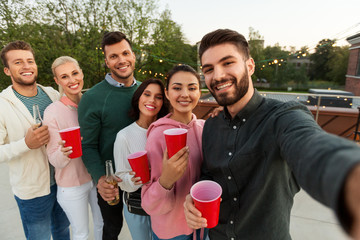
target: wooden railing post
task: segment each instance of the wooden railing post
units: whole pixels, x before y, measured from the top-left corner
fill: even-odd
[[[318,123],[319,110],[321,101],[321,96],[319,96],[318,99],[317,105],[317,109],[316,114],[315,121]]]

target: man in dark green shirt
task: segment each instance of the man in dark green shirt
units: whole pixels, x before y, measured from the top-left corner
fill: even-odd
[[[219,225],[209,230],[210,239],[249,239],[254,240],[261,239],[287,240],[292,238],[289,233],[290,214],[294,196],[302,186],[313,197],[334,210],[343,226],[355,236],[358,227],[354,224],[360,215],[360,188],[356,187],[360,182],[360,148],[353,142],[324,132],[314,120],[312,115],[305,106],[296,102],[282,102],[261,97],[253,87],[251,77],[255,69],[255,64],[251,57],[246,39],[239,33],[226,29],[220,29],[205,35],[200,44],[199,53],[207,87],[220,105],[225,106],[224,111],[217,116],[206,121],[203,132],[203,152],[202,179],[208,179],[218,182],[223,188],[222,200],[220,208]],[[189,226],[195,229],[206,226],[206,221],[194,206],[190,196],[187,196],[185,204],[185,214]]]
[[[97,183],[98,193],[98,201],[104,221],[103,234],[103,239],[108,240],[117,240],[122,227],[123,220],[122,209],[123,207],[122,194],[120,190],[105,182],[105,160],[113,160],[113,147],[117,133],[123,128],[129,125],[132,121],[128,115],[130,109],[132,96],[138,85],[133,75],[135,64],[135,55],[132,50],[130,42],[122,32],[109,32],[104,35],[102,42],[102,47],[105,57],[105,62],[110,71],[106,76],[104,80],[93,87],[83,95],[78,108],[79,121],[82,137],[83,154],[82,159],[93,179]],[[117,205],[111,206],[106,202],[114,199],[116,195],[120,195],[120,201]]]

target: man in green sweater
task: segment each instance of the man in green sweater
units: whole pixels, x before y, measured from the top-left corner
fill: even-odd
[[[81,130],[83,151],[82,159],[93,179],[97,183],[98,193],[98,203],[100,207],[104,221],[103,234],[103,239],[110,240],[117,240],[122,227],[123,221],[122,213],[123,203],[122,199],[117,205],[110,206],[107,202],[114,199],[116,195],[122,196],[121,190],[105,182],[105,161],[110,160],[114,161],[113,154],[113,146],[117,133],[123,128],[129,125],[132,121],[128,116],[132,96],[139,83],[134,79],[135,55],[132,50],[130,42],[122,32],[109,32],[104,35],[102,42],[102,47],[105,57],[105,62],[110,71],[106,76],[104,80],[97,84],[84,94],[80,102],[78,109],[79,122]]]

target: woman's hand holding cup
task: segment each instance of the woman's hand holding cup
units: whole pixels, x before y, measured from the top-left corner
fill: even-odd
[[[161,175],[159,179],[159,181],[160,185],[164,187],[166,189],[171,189],[177,180],[181,178],[185,172],[187,168],[188,162],[189,152],[189,148],[186,146],[179,151],[175,154],[169,159],[168,158],[168,154],[167,149],[165,152],[164,150],[163,159],[163,166]]]
[[[65,141],[63,140],[59,141],[58,143],[61,147],[61,149],[60,149],[64,156],[69,157],[69,155],[73,152],[72,150],[72,146],[65,147],[64,144],[65,146]]]
[[[141,185],[143,184],[140,177],[136,177],[135,174],[137,174],[133,171],[129,172],[130,175],[132,175],[131,181],[135,184],[133,185]]]

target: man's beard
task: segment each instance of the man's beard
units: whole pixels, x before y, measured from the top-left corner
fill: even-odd
[[[223,106],[227,106],[232,105],[239,101],[247,92],[249,87],[249,83],[248,74],[246,70],[239,82],[236,78],[224,79],[219,83],[224,82],[230,80],[235,88],[234,96],[230,97],[228,92],[221,93],[217,95],[215,94],[214,90],[217,84],[213,83],[211,84],[210,89],[211,94],[213,95],[219,105]]]
[[[28,82],[24,81],[19,77],[15,78],[14,76],[13,78],[14,82],[15,82],[20,85],[25,86],[29,86],[33,85],[36,81],[37,80],[37,76],[36,74],[31,82]]]

